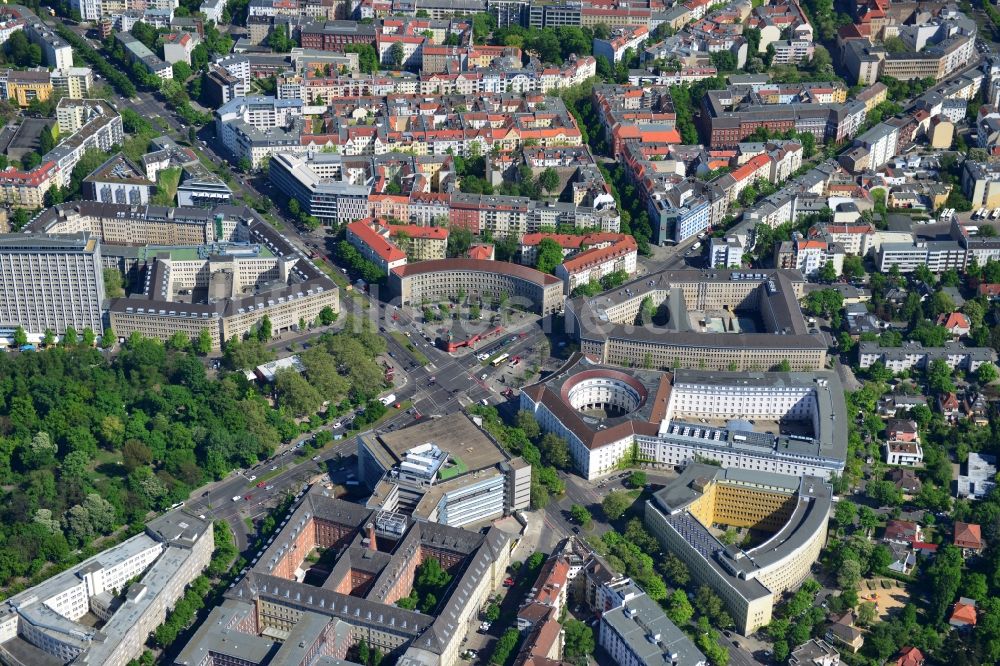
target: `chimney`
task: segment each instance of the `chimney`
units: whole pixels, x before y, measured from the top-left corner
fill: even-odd
[[[366,527],[368,534],[368,545],[370,550],[375,551],[377,550],[377,547],[375,531],[375,527],[373,523],[368,523]]]

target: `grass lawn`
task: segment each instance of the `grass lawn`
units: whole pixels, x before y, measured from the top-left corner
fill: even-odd
[[[258,475],[256,480],[248,483],[248,489],[256,487],[259,483],[267,481],[279,475],[284,471],[282,466],[279,465],[278,469],[273,471],[269,470],[265,473]]]
[[[429,359],[421,352],[417,348],[405,335],[397,331],[394,331],[390,333],[394,339],[409,352],[420,365],[426,365],[429,363]]]
[[[467,465],[457,456],[452,456],[451,460],[453,465],[444,469],[439,472],[439,476],[442,481],[445,481],[465,473],[468,471]]]

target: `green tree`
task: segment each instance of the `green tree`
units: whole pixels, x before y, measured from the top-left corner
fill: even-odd
[[[556,190],[559,185],[560,181],[558,174],[553,167],[548,167],[538,176],[538,183],[546,192],[550,193]]]
[[[302,416],[315,412],[322,402],[323,398],[313,385],[308,382],[299,372],[290,368],[285,368],[277,372],[275,376],[275,393],[281,406],[287,409],[290,414],[297,416]]]
[[[864,277],[865,271],[863,261],[858,255],[849,255],[844,258],[843,269],[843,274],[847,279],[855,280]]]
[[[997,380],[998,376],[997,368],[991,363],[984,363],[976,370],[976,378],[979,383],[984,385],[992,383]]]
[[[955,386],[952,380],[952,370],[944,359],[935,359],[928,365],[927,372],[927,376],[928,384],[932,391],[938,394],[955,391]]]
[[[213,342],[211,334],[207,328],[203,328],[199,332],[193,344],[195,353],[201,356],[205,356],[211,352],[213,347]]]
[[[325,326],[332,324],[336,319],[337,315],[330,306],[326,306],[322,308],[319,314],[320,323]]]
[[[925,572],[929,584],[928,589],[931,601],[929,609],[929,616],[932,622],[939,623],[943,621],[949,607],[955,599],[961,584],[963,559],[959,549],[949,544],[941,548]]]
[[[587,663],[587,657],[593,654],[596,646],[593,631],[586,623],[575,619],[569,619],[563,624],[564,638],[564,653],[567,660],[577,664]]]
[[[543,238],[539,244],[537,250],[536,269],[541,272],[550,274],[554,273],[555,268],[563,262],[563,251],[559,243],[550,238]]]
[[[359,57],[359,69],[362,73],[371,74],[378,71],[378,54],[374,47],[370,44],[355,43],[346,45],[343,49],[345,53],[357,53]]]
[[[632,471],[627,479],[628,485],[632,488],[643,488],[648,483],[648,479],[646,473],[641,471]]]
[[[828,261],[820,268],[817,274],[817,278],[822,282],[827,283],[835,282],[838,276],[832,261]]]
[[[22,347],[28,344],[28,339],[27,334],[23,327],[19,326],[15,330],[13,336],[13,342],[16,347]]]
[[[538,447],[544,461],[553,466],[560,469],[568,469],[571,464],[568,443],[566,439],[552,433],[546,433],[540,441]]]
[[[392,69],[397,70],[402,68],[404,56],[404,50],[401,42],[394,42],[387,53],[387,63]]]
[[[290,51],[295,44],[293,40],[289,37],[288,28],[285,24],[277,24],[274,28],[268,38],[268,44],[275,52],[282,53],[286,53]]]
[[[570,514],[574,521],[575,521],[585,528],[589,527],[592,521],[592,516],[589,510],[587,510],[584,506],[577,504],[573,504],[570,509]]]
[[[116,337],[113,331],[110,327],[104,329],[101,340],[101,347],[104,349],[111,349],[114,345],[116,341]]]
[[[606,495],[602,501],[602,508],[606,517],[610,520],[616,520],[622,516],[632,504],[632,500],[627,493],[620,491],[611,491]]]
[[[683,589],[676,589],[669,598],[666,613],[672,622],[679,627],[683,627],[688,624],[694,615],[694,610],[686,594]]]
[[[263,344],[271,340],[273,332],[272,328],[272,324],[268,316],[265,314],[260,321],[257,330],[257,337]]]

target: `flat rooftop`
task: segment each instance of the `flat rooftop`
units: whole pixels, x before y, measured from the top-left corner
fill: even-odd
[[[451,459],[459,458],[470,472],[497,465],[508,460],[503,451],[464,413],[459,412],[392,432],[371,433],[365,439],[374,454],[380,449],[386,457],[378,456],[381,462],[391,462],[390,467],[403,461],[407,451],[422,444],[432,443],[448,454]]]

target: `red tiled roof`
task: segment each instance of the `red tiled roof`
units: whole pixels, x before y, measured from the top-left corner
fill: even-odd
[[[493,246],[491,245],[480,244],[470,247],[468,254],[470,259],[477,260],[492,260],[493,256]]]
[[[904,647],[901,651],[900,655],[895,662],[895,666],[922,666],[925,659],[921,651],[915,647]]]
[[[953,609],[949,622],[975,626],[977,621],[977,613],[975,605],[957,602]]]
[[[406,258],[405,253],[374,230],[371,226],[372,218],[368,218],[349,223],[346,230],[357,238],[379,256],[383,261],[390,263]]]
[[[980,525],[967,523],[959,521],[955,521],[954,526],[954,544],[959,547],[974,549],[981,549],[983,545],[981,530]]]
[[[971,324],[969,319],[965,314],[958,312],[953,312],[949,314],[942,314],[938,316],[937,324],[947,329],[960,328],[970,328]]]
[[[627,235],[624,239],[619,241],[608,247],[602,248],[595,248],[585,251],[563,263],[564,269],[571,274],[578,272],[582,270],[637,251],[637,244],[633,237]]]

